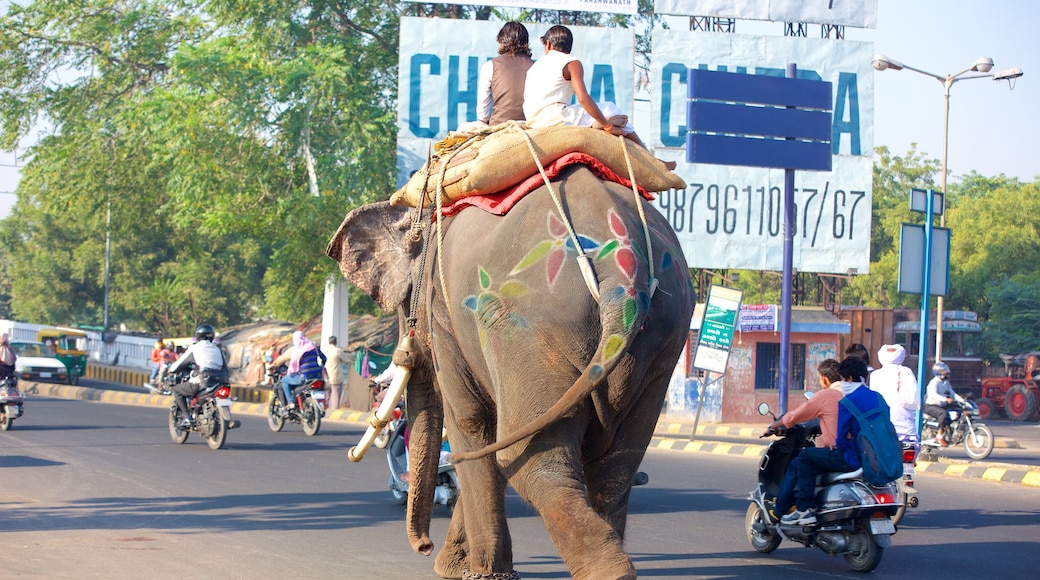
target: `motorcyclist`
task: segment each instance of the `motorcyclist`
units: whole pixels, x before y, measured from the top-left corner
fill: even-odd
[[[945,430],[950,421],[947,409],[955,402],[963,404],[966,400],[955,392],[948,378],[950,370],[947,364],[942,362],[937,362],[932,366],[933,378],[927,385],[925,403],[922,411],[937,420],[938,426],[936,438],[937,442],[941,447],[945,447],[949,444],[945,437]]]
[[[838,418],[838,401],[842,398],[841,377],[838,371],[840,363],[834,359],[826,359],[818,365],[817,370],[821,388],[812,398],[770,424],[766,433],[770,434],[779,431],[781,427],[790,428],[796,424],[816,419],[820,420],[821,433],[816,439],[815,443],[818,447],[833,448],[835,444]],[[793,460],[786,472],[773,507],[769,508],[769,516],[776,522],[793,507],[796,476]]]
[[[17,356],[10,344],[8,333],[3,333],[0,337],[0,379],[6,378],[15,373],[15,364]]]
[[[215,331],[210,324],[201,324],[196,329],[194,334],[195,342],[169,367],[168,374],[175,375],[190,370],[190,378],[186,381],[180,382],[173,386],[175,402],[182,415],[180,427],[191,427],[191,420],[187,403],[188,397],[193,397],[215,384],[226,383],[228,379],[228,370],[226,358],[222,350],[214,343]]]
[[[286,375],[281,379],[281,385],[286,403],[285,409],[294,409],[296,405],[292,397],[292,389],[308,380],[321,379],[324,375],[324,368],[327,358],[315,344],[300,331],[294,331],[292,335],[293,345]]]

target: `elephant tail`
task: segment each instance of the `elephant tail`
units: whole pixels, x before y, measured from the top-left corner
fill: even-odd
[[[628,299],[625,292],[614,293],[601,299],[602,325],[604,332],[597,349],[589,364],[578,378],[556,402],[539,417],[504,438],[475,451],[452,451],[451,458],[455,463],[482,458],[502,450],[536,434],[565,416],[603,384],[619,363],[641,329],[649,313],[649,302],[650,287],[636,294],[644,299],[639,301]],[[618,332],[611,332],[606,329],[623,329]]]

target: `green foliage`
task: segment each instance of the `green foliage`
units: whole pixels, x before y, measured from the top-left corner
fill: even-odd
[[[1036,329],[1040,328],[1040,284],[1036,283],[1035,272],[1027,274],[1018,274],[1009,278],[1001,278],[990,283],[987,290],[987,299],[992,304],[988,320],[984,326],[985,345],[988,359],[999,365],[999,353],[1017,353],[1040,350],[1040,334]]]

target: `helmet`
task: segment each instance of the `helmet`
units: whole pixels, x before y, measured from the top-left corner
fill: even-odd
[[[210,324],[201,324],[195,329],[194,338],[199,341],[207,340],[208,341],[212,341],[215,336],[215,330]]]
[[[950,370],[947,364],[942,362],[937,362],[932,366],[932,370],[933,374],[941,378],[945,378],[950,374]]]

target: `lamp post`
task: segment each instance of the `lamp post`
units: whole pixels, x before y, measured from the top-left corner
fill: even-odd
[[[994,61],[988,57],[980,57],[969,67],[955,74],[940,75],[909,66],[881,54],[876,54],[872,60],[872,67],[878,71],[907,69],[937,79],[944,87],[944,112],[941,189],[945,200],[947,194],[948,132],[950,92],[952,86],[956,81],[983,78],[990,78],[994,80],[1012,80],[1023,76],[1022,70],[1018,67],[991,73]],[[942,355],[943,296],[937,296],[935,361],[940,362]],[[923,333],[920,358],[926,358],[925,348],[927,336]],[[945,227],[945,211],[940,217],[940,226]],[[964,77],[968,73],[980,73]],[[929,298],[925,294],[924,301]]]

